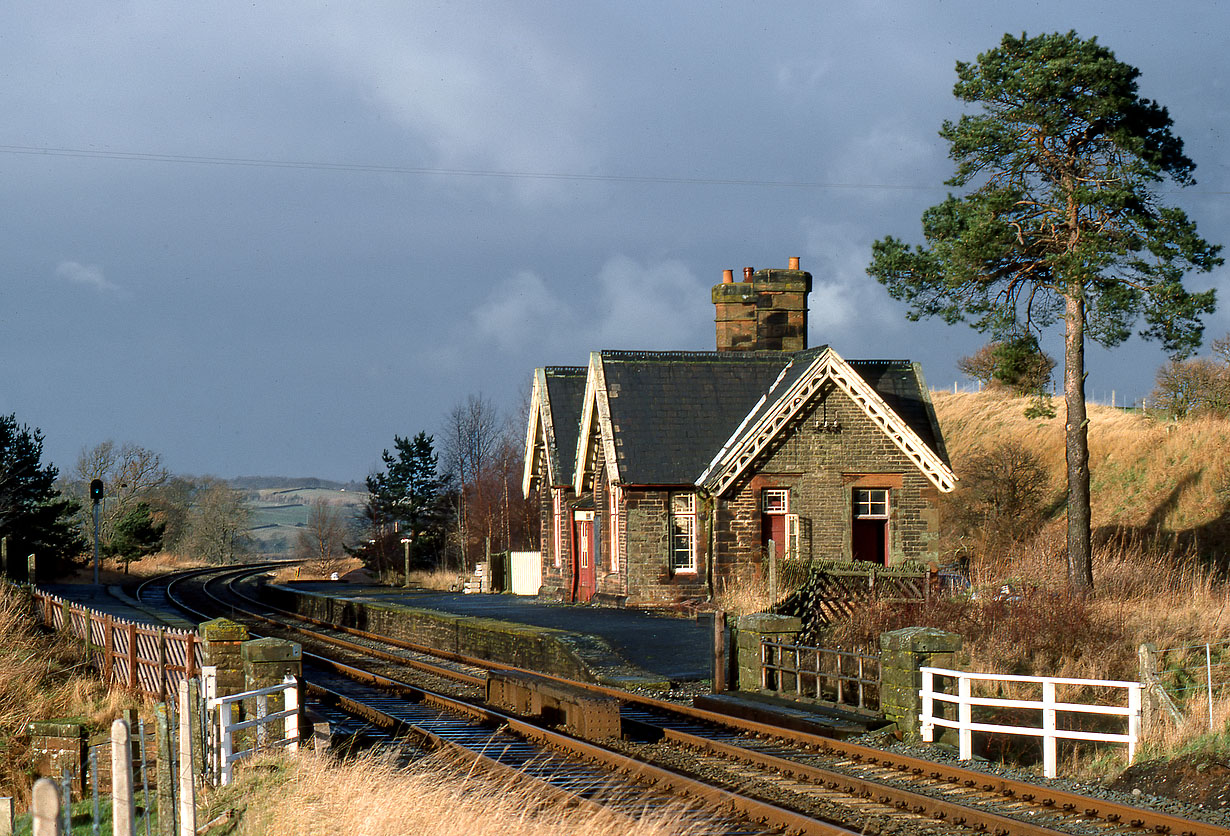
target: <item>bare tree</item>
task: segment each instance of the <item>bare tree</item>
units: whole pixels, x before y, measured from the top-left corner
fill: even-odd
[[[322,497],[312,499],[309,506],[306,527],[298,532],[294,556],[310,561],[309,568],[321,574],[329,574],[339,570],[346,553],[344,540],[347,534],[347,518],[340,506]]]
[[[130,442],[119,446],[112,440],[107,440],[90,449],[82,449],[78,457],[70,493],[82,500],[81,525],[88,540],[92,535],[92,513],[89,502],[85,499],[87,486],[95,478],[103,481],[106,493],[100,512],[100,534],[103,541],[109,544],[116,524],[121,519],[142,501],[148,502],[158,511],[160,503],[153,500],[153,496],[170,482],[170,473],[162,464],[160,454]]]
[[[457,501],[457,533],[464,563],[468,564],[480,558],[478,548],[492,533],[490,508],[498,502],[498,492],[493,495],[489,477],[500,442],[503,422],[495,405],[481,394],[472,394],[448,414],[446,430],[442,435],[445,466],[455,486]]]
[[[180,548],[180,553],[215,564],[235,563],[250,551],[251,544],[246,532],[251,512],[245,503],[241,492],[233,489],[225,481],[207,476],[195,490],[186,536]]]

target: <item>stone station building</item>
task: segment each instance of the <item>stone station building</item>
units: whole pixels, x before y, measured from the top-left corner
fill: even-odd
[[[937,498],[956,484],[920,368],[906,360],[845,360],[830,346],[807,347],[807,298],[813,278],[792,259],[789,269],[746,270],[741,283],[728,270],[713,292],[718,350],[710,352],[596,351],[586,367],[548,367],[535,370],[522,490],[539,492],[544,596],[567,601],[654,604],[709,597],[727,581],[765,573],[768,550],[785,559],[836,559],[888,565],[935,558],[939,524]]]

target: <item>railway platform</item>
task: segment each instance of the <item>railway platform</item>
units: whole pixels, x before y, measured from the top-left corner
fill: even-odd
[[[544,603],[535,598],[497,594],[469,594],[437,592],[344,582],[317,582],[309,583],[312,594],[347,601],[433,611],[462,617],[488,619],[563,631],[579,636],[593,636],[599,638],[630,666],[646,671],[665,681],[682,682],[708,680],[711,676],[712,621],[671,617],[637,610]]]
[[[114,617],[142,623],[158,624],[179,629],[195,630],[198,624],[187,619],[177,610],[168,604],[159,605],[138,601],[119,585],[96,585],[80,583],[46,584],[41,582],[37,587],[43,591]]]

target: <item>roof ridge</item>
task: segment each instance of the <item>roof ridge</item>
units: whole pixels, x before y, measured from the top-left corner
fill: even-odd
[[[797,356],[820,350],[827,346],[817,346],[797,352],[791,352],[764,350],[758,351],[659,351],[607,349],[599,352],[604,360],[683,360],[729,362],[736,362],[748,360],[790,362]]]

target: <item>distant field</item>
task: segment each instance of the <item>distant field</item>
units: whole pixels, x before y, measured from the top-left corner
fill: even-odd
[[[310,504],[314,501],[321,499],[342,507],[347,517],[355,515],[366,501],[367,495],[361,492],[320,488],[288,488],[284,489],[265,489],[249,492],[248,504],[251,510],[251,523],[248,533],[257,543],[259,551],[271,553],[287,552],[292,548],[300,530],[306,526]]]

